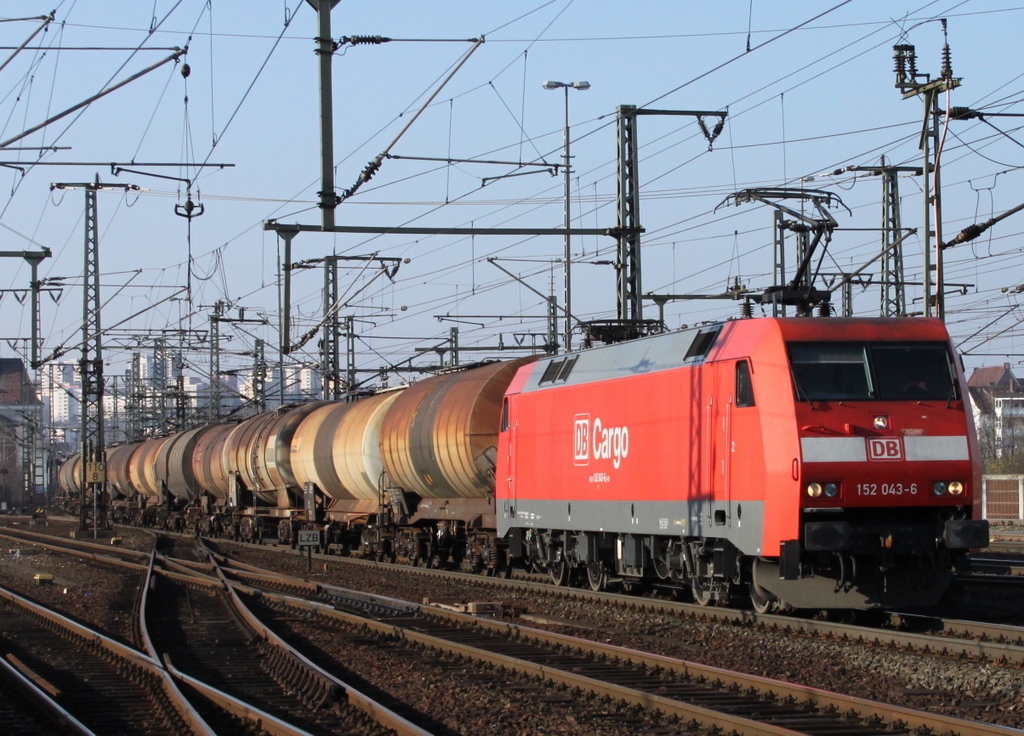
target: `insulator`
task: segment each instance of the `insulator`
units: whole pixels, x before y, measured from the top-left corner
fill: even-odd
[[[708,129],[702,117],[698,117],[697,121],[700,128],[706,139],[711,137]]]
[[[982,117],[980,113],[968,107],[956,106],[949,107],[949,115],[951,119],[962,120],[974,119]]]
[[[748,319],[753,317],[753,307],[752,303],[748,300],[744,300],[741,304],[741,317],[744,319]]]
[[[718,123],[715,126],[712,132],[712,137],[716,138],[720,135],[724,128],[725,122],[725,118],[720,118]]]
[[[183,78],[187,79],[190,75],[191,71],[190,65],[188,63],[184,63],[181,68],[180,72]]]
[[[822,302],[818,307],[819,317],[829,317],[831,313],[831,306],[829,302]]]
[[[894,71],[897,76],[902,79],[906,73],[906,58],[903,52],[908,48],[904,45],[894,46]]]
[[[942,64],[941,68],[942,78],[946,80],[951,80],[953,76],[951,62],[951,51],[948,44],[944,44],[942,54]]]
[[[351,45],[378,44],[391,41],[391,39],[380,35],[370,36],[358,36],[344,37],[341,40],[342,43],[346,43]]]

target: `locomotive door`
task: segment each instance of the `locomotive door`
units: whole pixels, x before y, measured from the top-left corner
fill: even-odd
[[[723,454],[723,486],[722,497],[726,504],[726,523],[731,527],[742,528],[742,502],[758,498],[763,484],[763,469],[764,461],[761,434],[760,417],[756,407],[753,384],[753,365],[748,358],[723,363],[719,369],[720,395],[725,403],[724,412],[719,429]]]
[[[503,512],[506,518],[512,518],[515,514],[515,509],[517,502],[516,491],[517,487],[516,476],[516,458],[517,422],[510,421],[509,406],[509,401],[507,397],[503,399],[501,421],[501,430],[507,433],[506,442],[505,479],[496,479],[496,483],[505,483],[505,498],[503,506]]]
[[[706,381],[702,439],[704,460],[702,497],[706,505],[703,514],[704,522],[713,528],[728,524],[731,463],[730,430],[733,398],[729,379],[732,367],[731,362],[705,364],[704,369]]]
[[[712,526],[732,526],[740,520],[733,518],[738,499],[747,497],[756,481],[760,444],[754,440],[759,433],[759,418],[755,408],[751,376],[751,366],[748,358],[705,365],[709,380],[706,402],[705,430],[704,434],[706,465],[706,497],[713,501],[709,521]]]

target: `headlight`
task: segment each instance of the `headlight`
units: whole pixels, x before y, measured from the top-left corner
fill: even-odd
[[[826,483],[824,486],[824,495],[830,498],[833,498],[837,496],[839,492],[839,486],[835,483]]]
[[[887,415],[875,415],[873,418],[873,425],[876,430],[884,430],[889,428],[889,419]]]
[[[933,483],[933,493],[937,496],[943,495],[947,492],[948,488],[946,483],[942,481],[937,481]]]
[[[819,483],[810,483],[806,489],[808,496],[815,498],[820,497],[823,491],[823,486]]]
[[[963,483],[958,481],[953,481],[948,484],[948,492],[953,495],[960,495],[963,493],[964,489]]]

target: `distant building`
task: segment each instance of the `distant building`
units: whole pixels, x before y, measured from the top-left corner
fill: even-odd
[[[322,383],[320,373],[315,369],[298,365],[273,368],[269,372],[265,390],[267,406],[277,406],[282,404],[301,403],[321,399]]]
[[[29,477],[28,468],[31,458],[28,442],[32,426],[40,428],[42,406],[22,359],[0,359],[0,503],[9,508],[32,503],[35,479]]]
[[[1008,362],[1000,366],[976,368],[968,379],[968,389],[982,453],[986,459],[998,458],[1024,451],[1024,385],[1014,375]]]
[[[80,401],[81,389],[77,365],[66,363],[54,363],[42,365],[40,392],[50,419],[57,426],[76,424],[80,421]]]

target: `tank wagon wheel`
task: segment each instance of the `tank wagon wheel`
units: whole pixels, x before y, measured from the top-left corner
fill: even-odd
[[[501,579],[511,579],[513,572],[513,567],[512,560],[505,554],[499,553],[493,563],[485,568],[484,573],[485,577],[493,577]]]
[[[513,559],[508,555],[507,551],[498,551],[493,564],[486,569],[485,575],[489,577],[495,577],[501,579],[510,579],[513,574]]]
[[[421,558],[423,565],[426,569],[444,569],[446,557],[436,552],[432,552]]]
[[[605,590],[608,585],[608,574],[600,564],[588,564],[586,567],[587,577],[587,581],[591,590],[597,592]]]
[[[458,565],[456,569],[472,574],[489,576],[490,572],[485,560],[477,555],[463,557],[462,562]]]

